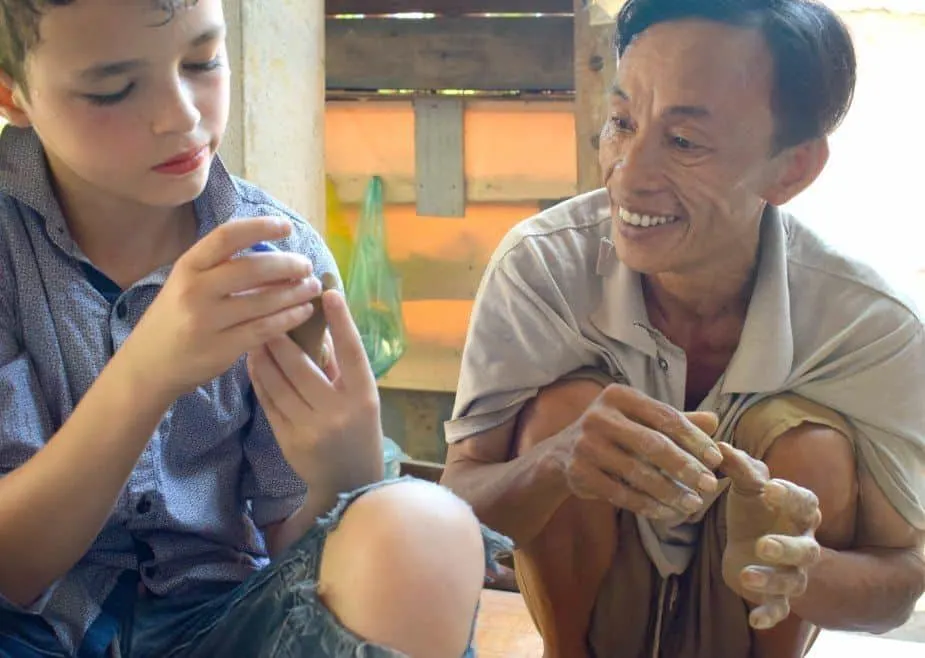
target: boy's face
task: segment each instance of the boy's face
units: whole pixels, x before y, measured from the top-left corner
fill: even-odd
[[[221,0],[201,0],[189,8],[178,7],[172,18],[148,0],[78,0],[71,5],[49,9],[40,20],[40,41],[27,57],[25,69],[28,94],[13,86],[13,99],[20,112],[9,113],[14,122],[33,126],[41,139],[58,184],[71,194],[99,196],[159,207],[175,207],[189,202],[204,190],[210,164],[226,127],[229,101],[229,71],[224,39],[225,29]]]

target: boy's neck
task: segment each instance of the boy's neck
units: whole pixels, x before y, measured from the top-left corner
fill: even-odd
[[[100,194],[82,184],[70,184],[67,174],[59,176],[50,162],[56,194],[69,228],[72,237],[94,266],[123,288],[127,288],[147,275],[165,265],[172,263],[196,241],[198,229],[193,203],[173,208],[148,206],[127,200]]]

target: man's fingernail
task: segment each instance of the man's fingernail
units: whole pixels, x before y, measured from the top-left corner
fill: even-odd
[[[711,474],[702,474],[698,480],[698,488],[702,491],[709,493],[714,493],[718,487],[718,480]]]
[[[763,587],[767,585],[768,581],[768,575],[760,571],[750,570],[746,570],[745,577],[749,585],[756,587]]]
[[[722,453],[717,448],[710,446],[704,452],[703,458],[705,463],[712,468],[717,466],[722,463],[723,459]]]
[[[768,539],[763,542],[762,549],[762,555],[768,559],[778,559],[782,557],[784,552],[783,546],[778,540]]]
[[[681,498],[681,505],[684,510],[691,513],[698,511],[703,505],[703,500],[695,494],[687,493]]]
[[[764,630],[768,629],[772,626],[770,617],[768,615],[760,614],[754,616],[753,621],[753,627],[759,630]]]

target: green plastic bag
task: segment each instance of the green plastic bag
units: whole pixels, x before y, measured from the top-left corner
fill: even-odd
[[[346,293],[347,301],[359,331],[374,374],[377,380],[389,371],[404,353],[407,346],[401,303],[400,286],[387,253],[384,225],[382,183],[381,178],[373,176],[367,188],[361,217],[357,229],[347,282]]]

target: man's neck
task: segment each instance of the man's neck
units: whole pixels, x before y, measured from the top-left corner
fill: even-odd
[[[730,258],[694,272],[647,275],[643,277],[643,290],[650,313],[654,310],[668,325],[708,325],[732,316],[744,317],[752,293],[758,257],[758,241],[757,236],[752,246],[729,255]]]

